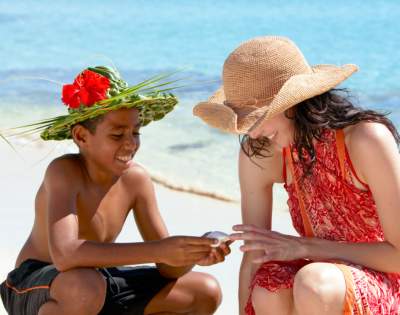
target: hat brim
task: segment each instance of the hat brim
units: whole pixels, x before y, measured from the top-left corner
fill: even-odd
[[[312,67],[312,72],[293,76],[285,82],[279,91],[269,103],[262,106],[248,111],[244,114],[239,115],[230,107],[224,104],[225,96],[223,86],[207,101],[198,103],[193,110],[193,114],[201,119],[209,125],[226,132],[238,134],[246,134],[255,124],[272,118],[278,114],[303,101],[328,91],[338,85],[358,70],[358,66],[351,64],[347,64],[342,66],[328,65],[317,65]]]
[[[62,116],[57,116],[53,124],[52,124],[42,132],[40,136],[44,140],[58,140],[71,139],[71,127],[79,123],[89,119],[93,119],[112,111],[127,108],[135,108],[139,110],[139,118],[141,126],[145,126],[154,121],[160,120],[167,114],[173,110],[174,106],[178,103],[178,99],[173,94],[159,94],[156,96],[143,96],[137,95],[135,99],[131,101],[125,101],[118,104],[102,105],[101,104],[88,107],[84,113],[78,111]]]

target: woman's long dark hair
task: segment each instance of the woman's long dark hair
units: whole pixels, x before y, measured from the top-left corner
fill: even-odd
[[[324,130],[329,129],[340,129],[363,121],[372,122],[377,122],[383,124],[390,130],[399,146],[400,141],[400,136],[393,123],[386,117],[389,113],[382,113],[372,110],[365,110],[356,106],[350,101],[350,97],[348,91],[344,89],[334,89],[302,102],[285,112],[286,117],[294,121],[294,146],[298,153],[300,162],[305,168],[306,174],[309,174],[316,159],[313,139],[322,140],[321,136]],[[268,138],[264,137],[256,139],[252,139],[247,135],[238,138],[242,149],[248,157],[264,158],[270,156],[269,148],[271,144]]]

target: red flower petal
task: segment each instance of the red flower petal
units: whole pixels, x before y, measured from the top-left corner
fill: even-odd
[[[94,103],[90,104],[89,99],[90,101],[90,95],[86,88],[82,87],[84,88],[81,88],[78,94],[79,95],[80,103],[87,106],[90,105],[91,105]]]
[[[73,108],[79,108],[81,105],[90,106],[97,102],[106,98],[106,93],[110,86],[110,82],[108,78],[89,70],[85,70],[76,77],[73,84],[63,85],[63,91],[62,100],[68,107]]]
[[[105,99],[105,91],[104,93],[93,91],[91,91],[89,95],[88,105],[89,104],[93,104],[104,99]]]
[[[78,108],[80,105],[79,99],[77,99],[77,95],[79,92],[79,87],[73,84],[63,85],[62,96],[62,100],[64,104],[71,108]]]

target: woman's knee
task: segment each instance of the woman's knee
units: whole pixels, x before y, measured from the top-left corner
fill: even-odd
[[[251,300],[253,307],[257,314],[290,314],[292,309],[292,289],[282,289],[272,292],[259,286],[255,286],[252,292],[251,296]]]
[[[57,302],[59,304],[66,308],[76,309],[81,311],[86,309],[88,314],[99,312],[104,304],[106,293],[106,281],[98,270],[87,268],[77,268],[59,274],[54,280],[51,286],[50,294]]]
[[[346,285],[342,272],[334,264],[328,263],[312,263],[300,269],[294,278],[293,295],[295,308],[298,314],[339,314],[342,309],[345,295]]]
[[[252,292],[251,296],[251,300],[253,307],[256,311],[258,313],[263,312],[266,313],[269,307],[269,301],[271,297],[269,293],[272,293],[263,288],[258,286],[255,286]]]

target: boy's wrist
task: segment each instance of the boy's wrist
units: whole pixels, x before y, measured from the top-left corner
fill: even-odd
[[[162,253],[163,253],[163,249],[162,240],[154,240],[156,241],[151,241],[151,246],[150,251],[151,251],[150,255],[152,256],[152,260],[156,263],[161,264],[165,264]]]

